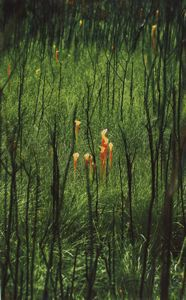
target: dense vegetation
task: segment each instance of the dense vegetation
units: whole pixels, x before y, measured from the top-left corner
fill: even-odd
[[[0,218],[0,272],[2,299],[186,299],[186,228],[185,181],[184,172],[186,151],[185,56],[185,11],[182,1],[116,1],[59,1],[9,1],[2,2],[0,17],[2,24],[0,35]]]

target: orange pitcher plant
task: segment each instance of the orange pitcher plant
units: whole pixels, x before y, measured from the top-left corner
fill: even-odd
[[[106,168],[107,155],[108,143],[108,138],[106,136],[108,130],[106,129],[105,129],[101,131],[101,140],[100,153],[101,169],[101,177],[105,174]]]
[[[104,156],[107,156],[108,142],[108,137],[107,139],[106,134],[108,130],[106,129],[105,129],[101,131],[101,135],[102,139],[101,142],[101,146],[105,148],[104,154],[106,155]]]
[[[90,173],[90,177],[92,180],[93,172],[93,165],[94,167],[93,159],[92,155],[89,156],[89,161]]]
[[[100,146],[100,153],[101,169],[101,176],[102,178],[105,173],[106,169],[107,150],[104,146]]]
[[[152,27],[151,34],[152,43],[152,47],[155,53],[156,50],[156,37],[157,29],[157,25],[153,25]]]
[[[156,15],[155,13],[156,21],[158,24],[159,16],[159,10],[156,10]]]
[[[84,155],[85,165],[87,167],[88,167],[90,159],[90,155],[91,154],[87,153]]]
[[[77,152],[73,154],[74,166],[74,173],[76,173],[77,166],[77,162],[79,157],[79,152],[78,154]]]
[[[96,165],[94,164],[92,155],[88,153],[87,152],[84,156],[85,166],[88,173],[86,174],[88,174],[90,179],[92,180],[93,179],[93,175],[95,171]]]
[[[108,138],[106,136],[108,130],[106,129],[105,129],[101,131],[101,135],[102,141],[101,139],[101,144],[103,147],[107,144],[105,143],[108,143]]]
[[[75,120],[75,132],[76,144],[78,141],[78,133],[79,135],[80,126],[81,122],[79,120]]]

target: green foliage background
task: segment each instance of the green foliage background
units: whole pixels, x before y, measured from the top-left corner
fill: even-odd
[[[144,284],[143,299],[159,299],[162,267],[163,223],[165,194],[173,171],[171,138],[174,131],[179,140],[180,128],[185,128],[185,95],[183,78],[181,72],[184,67],[182,59],[185,49],[179,44],[181,37],[180,28],[175,19],[168,26],[162,16],[164,11],[160,9],[160,20],[157,26],[157,48],[154,52],[151,45],[151,28],[155,21],[155,14],[150,15],[140,35],[135,49],[129,47],[134,43],[133,21],[128,23],[127,41],[113,33],[117,23],[113,12],[113,23],[107,24],[102,20],[95,21],[90,30],[90,22],[80,12],[76,14],[76,28],[69,46],[69,39],[54,40],[47,39],[48,44],[44,48],[40,37],[35,41],[23,39],[17,48],[7,50],[1,60],[0,87],[4,87],[1,93],[0,124],[1,141],[0,198],[0,235],[1,281],[5,286],[4,292],[9,299],[54,299],[138,299],[143,265],[145,243],[147,239],[149,208],[152,195],[152,155],[149,140],[150,127],[154,154],[158,153],[155,165],[155,184],[156,188],[152,216],[152,222]],[[182,184],[176,186],[172,200],[172,228],[170,282],[169,291],[170,299],[179,299],[184,286],[185,262],[185,179],[182,171]],[[100,178],[100,158],[101,130],[108,128],[108,138],[113,144],[113,168],[107,166],[106,177]],[[83,155],[88,152],[93,155],[97,170],[92,179],[87,176]],[[107,43],[100,47],[100,40],[95,38],[102,30],[108,32]],[[78,143],[74,139],[74,119],[81,121]],[[72,155],[75,151],[80,154],[75,177]],[[86,39],[88,31],[94,37],[91,44]],[[55,50],[59,48],[59,63],[55,59]],[[11,67],[11,75],[8,81],[7,68],[9,63]],[[166,31],[168,27],[169,35],[166,42]],[[129,180],[131,180],[131,195],[129,189]],[[58,181],[58,191],[54,190]],[[83,19],[83,26],[78,22]],[[133,227],[133,238],[130,234]]]

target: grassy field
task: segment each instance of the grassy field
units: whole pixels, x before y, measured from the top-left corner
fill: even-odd
[[[0,73],[0,207],[0,254],[2,299],[163,299],[185,299],[186,265],[186,232],[185,179],[184,175],[186,146],[186,117],[184,63],[185,48],[180,44],[181,32],[175,20],[170,23],[165,23],[157,11],[145,21],[136,43],[133,37],[132,24],[128,24],[128,36],[124,39],[116,37],[112,27],[105,26],[103,20],[95,22],[90,31],[92,42],[85,42],[90,23],[78,12],[76,19],[76,30],[69,46],[69,40],[51,41],[44,47],[40,38],[29,42],[25,38],[19,42],[19,48],[10,48],[1,56]],[[99,39],[103,32],[108,32],[109,40],[101,46]],[[118,23],[113,14],[114,24]]]

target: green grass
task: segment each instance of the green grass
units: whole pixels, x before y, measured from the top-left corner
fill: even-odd
[[[8,273],[7,291],[12,295],[14,285],[17,242],[19,237],[20,241],[19,256],[18,293],[22,290],[23,300],[26,296],[26,274],[29,273],[28,288],[29,300],[31,296],[31,276],[33,283],[34,299],[42,299],[51,247],[53,243],[53,257],[47,285],[49,299],[60,299],[60,269],[62,273],[64,299],[69,299],[73,281],[72,299],[83,299],[87,297],[86,256],[88,267],[93,269],[97,253],[98,259],[95,269],[96,273],[92,291],[93,299],[138,299],[142,268],[144,244],[146,239],[148,212],[151,195],[151,166],[147,119],[144,103],[144,87],[145,81],[143,59],[140,48],[131,56],[127,68],[123,94],[123,81],[127,54],[123,48],[117,55],[108,51],[101,51],[98,56],[95,47],[82,48],[78,60],[74,60],[74,49],[68,51],[60,47],[60,64],[55,62],[55,49],[51,58],[46,52],[43,57],[38,44],[33,46],[18,63],[14,71],[14,51],[5,58],[1,67],[0,87],[7,80],[7,66],[9,62],[13,71],[12,76],[3,92],[1,100],[1,160],[0,209],[1,213],[0,224],[0,254],[2,267],[6,260],[8,220],[12,189],[14,197],[10,230],[10,258]],[[159,299],[161,264],[161,219],[165,190],[166,165],[169,153],[169,139],[173,126],[172,93],[172,83],[178,90],[178,63],[173,59],[166,69],[167,91],[163,85],[163,60],[158,56],[153,70],[155,85],[151,77],[149,84],[148,103],[150,119],[152,123],[153,145],[155,151],[158,142],[161,114],[165,113],[165,129],[156,167],[156,197],[153,210],[152,233],[148,252],[149,254],[145,279],[144,300],[148,297],[152,272],[152,263],[156,263],[153,290],[153,299]],[[183,278],[183,270],[181,261],[176,268],[183,241],[182,226],[182,209],[180,203],[180,194],[176,191],[174,199],[173,219],[180,224],[175,230],[175,235],[180,234],[177,244],[178,254],[172,253],[171,264],[170,299],[178,299]],[[108,127],[108,138],[113,144],[113,167],[108,169],[104,178],[100,178],[100,161],[99,156],[101,140],[100,131]],[[54,206],[54,197],[52,193],[54,170],[54,150],[51,145],[56,124],[56,141],[55,145],[58,157],[59,177],[59,202],[62,202],[56,231],[53,227],[58,207]],[[76,119],[81,121],[78,143],[75,143],[73,151],[79,153],[76,176],[74,176],[73,159],[70,153],[73,142],[73,113],[76,106]],[[131,243],[130,212],[126,155],[128,153],[131,163],[132,180],[131,187],[134,238],[136,242]],[[88,152],[95,156],[97,175],[92,179],[87,178],[83,155]],[[16,162],[17,167],[16,178],[16,190],[11,185],[12,162]],[[152,53],[148,53],[147,73],[152,63]],[[127,153],[122,137],[126,137]],[[29,214],[26,221],[26,206]],[[28,241],[25,235],[28,227]],[[182,112],[186,111],[184,102]],[[160,90],[160,100],[158,90],[158,83]],[[32,262],[34,269],[31,275]],[[160,71],[157,63],[161,63]],[[162,97],[166,92],[166,100]],[[76,264],[74,261],[77,250]],[[70,157],[69,169],[67,163]],[[65,175],[67,179],[63,186]],[[184,121],[184,114],[180,118]],[[158,100],[160,107],[158,112]]]

